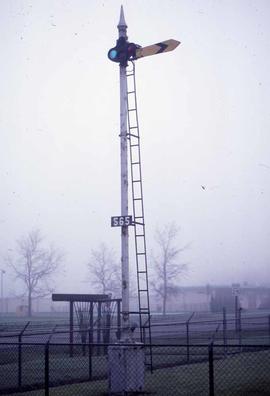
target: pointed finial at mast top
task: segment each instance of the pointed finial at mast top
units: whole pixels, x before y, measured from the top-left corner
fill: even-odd
[[[126,23],[124,15],[123,6],[124,5],[121,5],[120,14],[120,19],[118,25],[117,25],[119,33],[119,37],[126,37],[127,24]]]
[[[124,15],[123,5],[121,5],[120,14],[120,19],[118,25],[118,27],[127,27]]]

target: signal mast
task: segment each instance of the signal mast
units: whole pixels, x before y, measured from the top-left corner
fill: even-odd
[[[121,161],[121,216],[115,216],[111,218],[111,226],[121,226],[121,253],[122,275],[122,323],[124,339],[128,339],[130,325],[129,320],[129,240],[128,227],[133,225],[135,229],[135,239],[138,287],[139,303],[140,327],[141,331],[143,318],[146,314],[150,327],[150,315],[148,285],[147,265],[144,218],[141,171],[139,131],[137,109],[135,74],[135,68],[134,61],[141,58],[174,50],[181,42],[171,39],[144,48],[139,45],[128,41],[127,32],[127,25],[124,17],[123,6],[121,6],[120,17],[118,25],[119,38],[116,42],[116,46],[112,48],[108,51],[108,58],[112,61],[118,63],[120,67],[120,139]],[[131,180],[133,200],[133,218],[129,215],[128,204],[128,139],[130,143]],[[133,84],[131,90],[128,90],[128,83],[127,81],[129,77],[133,77]],[[133,70],[131,73],[127,72],[127,67],[130,60],[133,64]],[[140,216],[136,216],[136,209],[141,205],[139,212]],[[142,251],[139,251],[139,245],[143,245]],[[136,181],[134,178],[136,173]]]
[[[108,352],[109,375],[110,393],[124,394],[128,392],[142,392],[144,387],[144,370],[145,358],[142,343],[146,343],[145,329],[148,328],[148,341],[150,345],[150,365],[152,369],[151,338],[150,311],[148,281],[143,196],[142,181],[139,126],[138,121],[135,73],[135,61],[141,58],[174,50],[181,42],[172,39],[145,47],[128,41],[127,32],[127,25],[124,17],[123,6],[121,6],[120,17],[118,27],[119,36],[115,46],[108,51],[108,56],[111,61],[119,64],[120,70],[120,140],[121,162],[121,215],[111,217],[111,227],[121,227],[121,254],[122,276],[122,331],[120,343],[109,347]],[[129,307],[129,237],[128,226],[134,226],[136,257],[139,312],[140,326],[141,344],[135,344],[131,334],[133,329],[130,325],[129,315],[131,314]],[[128,145],[129,150],[132,198],[133,206],[133,216],[129,215],[128,200]],[[127,68],[129,61],[133,66],[131,73]]]

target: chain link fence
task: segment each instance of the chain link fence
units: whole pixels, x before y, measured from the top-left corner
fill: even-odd
[[[213,354],[213,378],[212,385],[213,389],[211,395],[219,395],[223,396],[232,395],[254,395],[263,396],[270,395],[270,348],[262,345],[253,346],[255,345],[241,345],[237,346],[228,346],[227,351],[226,358],[224,358],[224,352],[220,346],[211,346],[210,350]]]
[[[211,343],[207,345],[142,345],[145,357],[143,387],[140,394],[168,396],[186,395],[190,396],[201,395],[219,396],[270,395],[270,345],[225,345],[227,346]],[[56,344],[48,342],[44,344],[26,343],[0,343],[0,394],[26,395],[55,395],[59,396],[90,395],[102,396],[110,394],[109,375],[108,344]],[[136,379],[138,369],[136,361],[130,360],[128,364],[128,373]],[[131,395],[128,391],[119,394]]]

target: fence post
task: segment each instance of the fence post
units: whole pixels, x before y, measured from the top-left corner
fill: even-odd
[[[49,340],[45,345],[45,379],[44,383],[45,387],[45,396],[49,396]]]
[[[235,330],[236,334],[238,330],[238,304],[239,304],[238,300],[238,296],[236,293],[235,298]]]
[[[189,363],[189,353],[190,355],[189,346],[189,323],[187,320],[186,325],[186,339],[187,355],[187,363]]]
[[[117,302],[117,340],[120,340],[121,336],[121,302],[119,299]]]
[[[92,380],[92,344],[93,340],[91,338],[92,330],[90,327],[89,334],[89,352],[88,350],[89,358],[89,363],[88,367],[89,373],[89,380]]]
[[[186,339],[187,355],[187,363],[189,363],[190,355],[190,351],[189,334],[189,324],[192,318],[195,313],[196,312],[193,312],[186,322]]]
[[[74,322],[73,324],[74,318],[74,305],[73,301],[70,301],[69,318],[70,316],[69,331],[69,343],[70,343],[69,347],[69,351],[70,357],[73,357],[73,351],[74,333]]]
[[[241,352],[242,349],[241,345],[242,343],[242,326],[241,317],[242,309],[240,306],[238,314],[238,329],[239,335],[238,333],[239,339],[239,346]]]
[[[146,341],[146,336],[145,327],[142,327],[143,338],[143,342],[145,345]]]
[[[224,351],[225,356],[227,353],[227,322],[226,309],[227,308],[223,307],[223,337]]]
[[[220,325],[220,323],[219,323],[216,328],[212,335],[211,339],[211,343],[214,343],[215,339],[217,333],[218,334],[219,329]]]
[[[26,325],[25,325],[23,329],[18,336],[18,372],[18,387],[20,388],[22,384],[22,337],[24,332],[30,323],[30,321],[28,321]]]
[[[22,336],[23,335],[19,334],[18,339],[19,344],[18,345],[18,386],[20,389],[22,382],[22,344]]]
[[[270,342],[270,315],[268,315],[268,328],[269,340],[269,344]]]
[[[98,310],[97,327],[97,344],[101,344],[101,324],[102,308],[101,301],[98,301]],[[97,348],[97,354],[100,355],[101,353],[101,347],[98,345]]]
[[[211,342],[208,347],[208,351],[209,367],[209,396],[214,396],[214,374],[213,349],[213,342]]]

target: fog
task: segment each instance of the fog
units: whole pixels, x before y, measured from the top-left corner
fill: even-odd
[[[269,212],[270,178],[270,114],[269,109],[270,71],[270,4],[268,0],[239,0],[155,1],[127,0],[122,2],[128,27],[129,40],[143,46],[173,38],[182,42],[173,52],[138,60],[136,66],[138,105],[141,138],[147,245],[149,253],[155,250],[154,230],[173,221],[180,227],[179,245],[191,244],[183,254],[183,260],[189,263],[189,273],[180,285],[227,284],[245,281],[254,284],[269,284],[270,234]],[[56,292],[91,292],[91,286],[84,282],[90,252],[103,242],[112,247],[119,256],[121,230],[110,227],[110,216],[120,214],[119,74],[119,67],[107,58],[107,51],[115,45],[121,2],[114,0],[49,0],[25,1],[0,1],[0,49],[2,56],[0,67],[0,125],[1,131],[0,160],[0,253],[2,260],[0,267],[5,269],[5,294],[13,295],[20,286],[15,283],[11,272],[5,265],[3,257],[16,249],[16,240],[38,227],[44,236],[65,252],[65,275],[59,275],[56,281]]]

